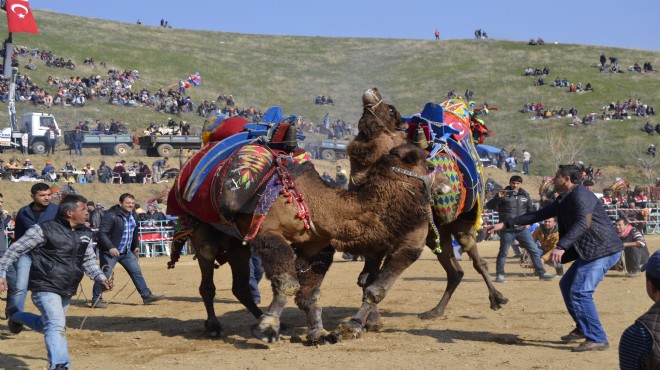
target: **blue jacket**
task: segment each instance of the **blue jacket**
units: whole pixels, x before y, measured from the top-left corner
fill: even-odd
[[[553,217],[557,217],[560,239],[556,248],[567,251],[562,258],[562,264],[580,258],[588,262],[623,250],[623,244],[617,234],[612,222],[604,208],[594,193],[579,184],[571,191],[562,194],[551,204],[535,212],[527,213],[518,217],[509,219],[504,223],[508,228],[517,225],[526,225]]]
[[[35,217],[32,208],[34,202],[21,208],[17,213],[14,231],[14,240],[17,240],[24,235],[29,228],[36,224],[56,219],[59,206],[51,202],[44,211],[40,215],[38,221]]]

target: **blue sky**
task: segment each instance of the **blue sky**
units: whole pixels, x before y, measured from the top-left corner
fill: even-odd
[[[632,3],[611,0],[593,1],[589,0],[519,1],[476,0],[459,2],[410,0],[402,1],[340,0],[313,1],[291,0],[284,1],[262,0],[245,0],[232,2],[203,0],[170,1],[166,0],[114,0],[110,1],[82,0],[30,0],[31,7],[63,13],[133,23],[139,18],[145,25],[158,26],[162,17],[176,28],[256,34],[337,37],[358,37],[424,39],[432,39],[435,28],[440,29],[440,39],[457,39],[473,37],[475,29],[480,28],[486,31],[491,38],[520,41],[541,37],[547,42],[552,42],[619,47],[660,51],[660,38],[657,28],[657,19],[660,15],[660,0],[639,0]]]

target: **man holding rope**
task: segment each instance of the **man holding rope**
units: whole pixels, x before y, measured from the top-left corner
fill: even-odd
[[[10,265],[17,261],[20,256],[30,252],[33,261],[31,266],[29,288],[32,292],[32,301],[42,314],[40,315],[24,312],[14,312],[9,318],[9,326],[15,326],[23,324],[45,335],[45,342],[48,353],[49,369],[69,369],[71,365],[65,333],[66,323],[66,315],[72,296],[76,294],[77,288],[83,276],[83,272],[102,286],[104,290],[111,290],[111,285],[96,263],[96,256],[91,244],[93,231],[85,226],[87,214],[86,199],[79,195],[68,195],[60,202],[56,219],[32,227],[10,247],[0,261],[0,292],[7,290],[6,273]]]

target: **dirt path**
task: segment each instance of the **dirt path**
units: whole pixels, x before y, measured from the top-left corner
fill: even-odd
[[[348,368],[367,369],[453,368],[460,369],[618,369],[618,343],[622,331],[652,305],[644,289],[644,278],[629,279],[617,272],[610,273],[599,287],[595,299],[611,344],[610,351],[582,354],[571,353],[570,346],[560,342],[558,338],[572,330],[572,323],[562,301],[557,282],[542,282],[524,273],[513,258],[507,264],[508,282],[496,285],[511,300],[505,308],[496,312],[489,309],[485,285],[466,259],[460,263],[466,271],[464,280],[449,305],[446,319],[422,321],[415,315],[435,306],[445,285],[445,274],[431,252],[425,251],[421,258],[400,279],[382,304],[385,328],[381,333],[368,333],[355,340],[317,347],[308,347],[288,341],[292,336],[304,335],[304,315],[290,302],[282,318],[291,328],[280,343],[268,345],[251,338],[248,329],[255,321],[231,295],[228,266],[218,269],[216,307],[227,336],[219,340],[209,339],[202,332],[204,312],[197,290],[200,275],[195,261],[186,255],[174,270],[166,270],[166,257],[140,259],[148,283],[154,292],[167,294],[168,300],[145,307],[122,268],[116,270],[114,291],[105,297],[111,299],[108,310],[87,309],[81,294],[69,310],[67,336],[74,369],[118,368],[173,369],[223,368],[232,369]],[[334,264],[323,286],[324,321],[328,330],[354,313],[360,301],[360,292],[355,283],[361,263],[343,261],[337,252]],[[0,322],[0,368],[17,369],[41,369],[47,366],[43,335],[27,330],[19,335],[8,335],[5,321]],[[490,241],[479,244],[493,272],[498,243]],[[270,300],[269,283],[263,280],[261,287],[264,303]],[[84,294],[91,295],[90,280],[83,280]],[[660,237],[647,238],[654,251]],[[83,331],[78,329],[83,319],[88,315]],[[30,302],[27,309],[36,312]]]

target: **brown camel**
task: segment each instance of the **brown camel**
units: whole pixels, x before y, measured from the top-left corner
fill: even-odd
[[[365,91],[363,95],[363,113],[358,124],[359,134],[349,145],[348,150],[351,166],[352,187],[363,183],[364,174],[374,163],[375,158],[407,140],[404,131],[407,125],[393,106],[384,103],[380,93],[377,88],[372,88]],[[487,263],[479,254],[476,242],[476,231],[474,226],[477,221],[478,208],[483,206],[477,203],[472,209],[459,215],[455,221],[442,225],[434,213],[434,222],[438,229],[440,240],[441,252],[436,254],[439,261],[447,274],[447,286],[439,303],[432,309],[419,315],[423,319],[429,319],[443,316],[446,307],[452,295],[460,283],[464,274],[463,270],[454,256],[451,241],[453,237],[469,255],[473,262],[473,266],[482,276],[488,288],[489,293],[490,309],[499,310],[508,300],[494,286],[488,273]],[[370,282],[372,273],[377,269],[377,263],[366,258],[365,267],[358,282],[361,287]],[[381,328],[380,317],[376,308],[369,316],[366,329],[377,330]],[[429,231],[426,245],[433,249],[436,243],[436,235]]]
[[[396,279],[421,254],[430,221],[430,197],[434,194],[447,191],[446,178],[425,161],[425,153],[414,146],[403,145],[382,156],[364,175],[366,186],[352,191],[335,189],[326,185],[315,171],[300,171],[301,164],[289,164],[289,172],[303,172],[295,181],[294,189],[304,197],[310,213],[312,229],[307,229],[300,217],[300,211],[289,198],[280,196],[274,202],[249,248],[241,247],[240,242],[204,224],[199,225],[191,237],[203,273],[200,288],[208,315],[206,326],[208,330],[220,332],[221,328],[213,309],[214,286],[212,277],[214,264],[224,252],[232,269],[234,295],[258,318],[262,313],[254,304],[248,290],[250,250],[260,255],[266,276],[272,283],[274,297],[266,312],[252,330],[253,336],[268,342],[279,340],[279,317],[289,297],[294,295],[297,306],[306,313],[309,327],[307,338],[312,343],[334,342],[340,337],[358,337],[368,314],[374,305],[381,301]],[[378,264],[368,286],[364,287],[363,304],[352,320],[342,324],[333,334],[324,330],[321,317],[320,286],[332,261],[334,249],[367,256]],[[237,215],[236,224],[244,236],[250,225],[252,215]]]
[[[430,220],[429,195],[447,191],[446,178],[425,161],[425,153],[410,144],[394,148],[375,162],[364,176],[366,186],[350,191],[331,188],[325,184],[315,172],[307,172],[296,179],[296,188],[305,195],[315,230],[307,230],[298,217],[298,209],[281,197],[276,200],[251,245],[252,250],[260,255],[266,276],[271,280],[274,294],[273,301],[252,331],[253,336],[264,341],[272,342],[279,340],[279,317],[289,297],[294,295],[299,308],[306,312],[309,326],[307,337],[310,342],[334,341],[338,337],[358,337],[372,308],[381,301],[400,274],[421,255]],[[332,252],[328,245],[341,252],[363,255],[382,264],[376,275],[364,289],[362,304],[352,320],[343,323],[332,335],[323,329],[318,301],[322,280],[332,260]]]

